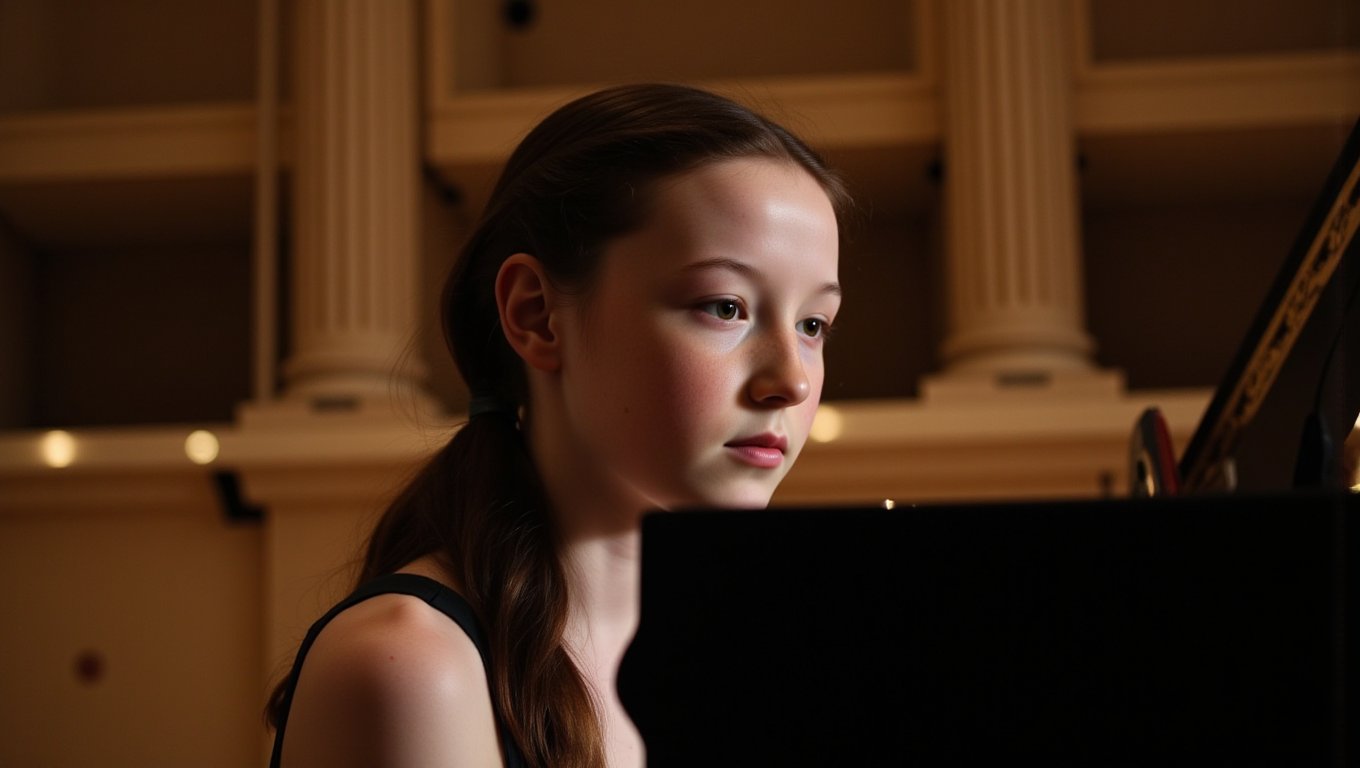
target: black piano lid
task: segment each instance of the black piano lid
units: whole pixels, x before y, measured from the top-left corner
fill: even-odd
[[[1360,412],[1360,278],[1360,164],[1360,125],[1357,121],[1309,215],[1209,405],[1180,462],[1180,473],[1187,491],[1222,489],[1225,483],[1221,472],[1224,460],[1233,461],[1238,489],[1245,491],[1280,490],[1298,486],[1339,487],[1346,481],[1336,471],[1336,453],[1328,466],[1302,466],[1302,476],[1296,481],[1306,424],[1314,412],[1337,452]]]
[[[618,674],[621,699],[646,740],[650,767],[744,765],[985,765],[1229,765],[1336,766],[1360,763],[1359,649],[1360,495],[1296,493],[1277,497],[1196,497],[1088,502],[674,513],[651,514],[643,522],[641,623]]]
[[[621,699],[647,741],[649,766],[792,765],[969,765],[1007,763],[1054,765],[1360,765],[1360,629],[1360,496],[1343,493],[1261,494],[1293,487],[1303,426],[1316,406],[1337,448],[1360,412],[1360,237],[1349,234],[1360,221],[1360,130],[1358,123],[1180,463],[1192,490],[1205,490],[1222,458],[1233,458],[1242,495],[1041,504],[945,505],[903,509],[811,509],[653,514],[643,521],[641,622],[618,674]]]

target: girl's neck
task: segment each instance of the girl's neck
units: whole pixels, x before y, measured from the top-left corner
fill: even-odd
[[[562,530],[563,564],[566,571],[571,604],[568,617],[567,640],[576,652],[593,656],[621,654],[635,631],[639,612],[639,585],[640,571],[639,552],[640,534],[635,526],[610,532]]]
[[[594,638],[596,642],[603,640],[601,633],[631,637],[637,622],[640,536],[639,525],[645,504],[634,498],[605,471],[587,460],[574,442],[572,429],[563,417],[565,407],[556,388],[547,387],[547,394],[535,398],[526,434],[547,497],[551,500],[551,512],[566,574],[571,604],[568,622],[568,640]]]
[[[640,532],[634,527],[610,534],[566,535],[563,540],[563,565],[567,573],[570,604],[564,642],[594,699],[610,765],[642,765],[642,739],[623,708],[617,689],[617,670],[637,627],[640,567],[639,556]]]
[[[646,505],[620,486],[612,474],[586,458],[575,438],[555,381],[543,381],[537,390],[525,429],[546,496],[551,500],[551,512],[565,571],[570,602],[565,637],[566,645],[582,665],[595,667],[601,681],[612,681],[613,671],[636,630],[639,612],[640,544],[640,520]]]
[[[608,762],[612,766],[644,765],[642,738],[624,710],[617,688],[617,670],[637,628],[640,568],[639,555],[640,531],[635,527],[612,534],[565,538],[563,545],[564,567],[567,573],[570,604],[564,642],[594,699]]]

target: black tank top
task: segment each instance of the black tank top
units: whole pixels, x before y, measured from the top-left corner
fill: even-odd
[[[272,768],[280,768],[283,740],[295,687],[307,652],[324,627],[343,610],[376,595],[394,593],[413,596],[421,599],[459,625],[478,649],[489,677],[489,650],[472,609],[460,595],[434,580],[413,574],[392,574],[376,578],[362,585],[353,593],[332,608],[310,628],[298,652],[286,684],[280,721],[275,737],[270,764]],[[507,768],[528,768],[525,759],[497,714],[496,723]]]

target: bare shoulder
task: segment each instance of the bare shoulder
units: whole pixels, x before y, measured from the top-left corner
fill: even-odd
[[[418,598],[394,594],[373,597],[337,615],[320,633],[304,661],[290,713],[284,744],[284,765],[290,768],[308,765],[496,765],[501,761],[485,669],[477,648],[459,626]]]

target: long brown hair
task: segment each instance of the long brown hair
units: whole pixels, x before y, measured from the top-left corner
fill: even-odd
[[[503,337],[492,285],[503,260],[515,253],[533,254],[559,289],[586,292],[605,243],[640,226],[647,216],[651,189],[658,179],[726,159],[765,157],[796,163],[822,185],[840,215],[849,204],[843,185],[812,150],[785,129],[726,98],[682,85],[617,86],[580,98],[557,110],[528,134],[509,159],[484,212],[445,284],[441,302],[444,336],[462,376],[475,398],[496,400],[510,408],[472,418],[393,501],[369,539],[360,584],[431,553],[439,555],[484,623],[490,649],[490,688],[497,712],[530,762],[542,766],[605,766],[602,736],[592,698],[562,639],[568,611],[567,581],[538,474],[515,415],[529,406],[524,366]],[[271,699],[268,720],[276,726],[282,715],[282,684]]]

